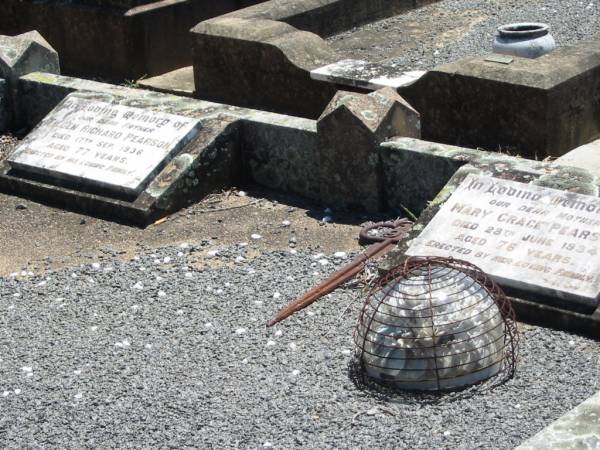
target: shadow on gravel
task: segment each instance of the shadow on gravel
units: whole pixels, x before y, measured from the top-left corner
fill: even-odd
[[[512,378],[507,370],[501,370],[496,376],[477,384],[458,390],[434,392],[406,391],[396,389],[377,383],[367,376],[362,369],[359,359],[355,356],[349,362],[347,368],[348,376],[358,390],[380,402],[399,404],[407,406],[415,406],[434,405],[442,403],[449,403],[466,400],[478,395],[483,395],[494,389],[499,388]]]

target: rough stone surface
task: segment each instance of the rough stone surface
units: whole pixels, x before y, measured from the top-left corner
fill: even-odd
[[[193,97],[195,92],[194,75],[192,66],[188,66],[183,68],[154,77],[142,79],[137,82],[138,85],[145,89],[155,90],[161,92],[184,96]]]
[[[375,90],[387,87],[397,88],[409,86],[415,82],[427,72],[423,71],[405,71],[400,67],[390,65],[370,63],[360,60],[347,59],[330,64],[311,71],[311,77],[316,80],[326,81],[340,85],[345,85],[356,88],[371,90]]]
[[[328,38],[328,42],[345,58],[361,59],[371,62],[384,62],[396,65],[404,70],[425,70],[469,56],[481,56],[489,54],[499,25],[520,22],[542,22],[550,25],[552,34],[559,46],[572,45],[584,39],[597,39],[600,16],[600,6],[597,2],[574,0],[538,0],[530,2],[475,0],[445,0],[351,29]]]
[[[481,57],[471,57],[441,66],[429,72],[414,84],[399,91],[422,115],[424,139],[495,151],[506,151],[532,159],[542,159],[548,156],[559,156],[600,136],[600,105],[596,100],[600,95],[600,42],[590,41],[559,49],[538,59],[515,58],[509,65],[488,61]]]
[[[292,153],[296,151],[310,153],[315,146],[315,123],[309,120],[207,102],[149,91],[48,74],[34,73],[20,79],[22,108],[28,120],[23,126],[33,127],[50,111],[69,94],[76,91],[78,96],[107,103],[146,108],[151,111],[164,112],[201,120],[203,129],[187,150],[179,153],[133,202],[73,191],[10,175],[8,164],[2,165],[1,182],[3,191],[44,199],[58,206],[87,211],[104,217],[108,216],[129,222],[145,225],[155,219],[197,201],[213,191],[229,187],[241,179],[241,165],[256,167],[256,158],[277,161],[281,156],[281,148]],[[310,197],[315,191],[309,160],[302,170],[294,164],[279,166],[272,164],[264,171],[256,170],[257,180],[268,186],[272,184],[282,188],[296,186],[291,191]],[[272,180],[281,180],[281,186],[268,180],[272,174]],[[253,169],[245,173],[252,176]],[[242,157],[242,147],[247,150]]]
[[[406,11],[431,2],[431,0],[396,0],[374,1],[336,0],[273,0],[200,23],[192,31],[196,92],[198,98],[312,118],[317,118],[334,95],[337,88],[329,82],[310,79],[310,71],[326,65],[342,60],[321,37],[370,20]]]
[[[310,79],[310,71],[336,60],[336,56],[317,35],[299,30],[283,22],[251,19],[221,18],[203,22],[192,30],[193,36],[196,96],[203,99],[241,106],[285,113],[305,117],[318,117],[335,93],[335,85]]]
[[[32,31],[14,37],[8,36],[0,36],[0,76],[12,82],[19,77],[35,71],[56,74],[60,74],[59,55],[37,31]]]
[[[64,180],[73,184],[75,189],[95,188],[100,192],[114,192],[135,195],[139,194],[170,160],[175,155],[198,135],[201,126],[199,121],[190,118],[90,100],[71,95],[62,102],[26,137],[8,160],[11,166],[26,173],[41,175],[50,179]]]
[[[383,143],[380,147],[386,199],[388,207],[395,210],[407,212],[413,217],[418,217],[421,213],[438,194],[459,168],[470,161],[487,155],[482,151],[441,144],[410,138],[395,138]]]
[[[342,289],[277,327],[269,330],[264,325],[276,310],[323,278],[341,264],[328,254],[320,257],[331,262],[326,267],[307,254],[274,251],[236,263],[237,256],[249,257],[251,249],[235,245],[220,247],[215,242],[196,239],[183,248],[178,245],[151,251],[138,251],[124,262],[110,256],[56,272],[2,278],[0,284],[0,322],[3,329],[0,396],[3,414],[2,441],[6,447],[88,447],[101,446],[227,448],[312,448],[489,449],[511,449],[597,391],[598,360],[600,353],[595,340],[537,327],[523,327],[517,377],[493,391],[444,399],[411,395],[389,397],[357,387],[348,375],[353,332],[361,305],[357,291]],[[218,248],[217,257],[193,260]],[[210,267],[216,259],[220,266]]]
[[[0,77],[0,135],[5,132],[8,128],[10,121],[10,108],[8,103],[9,99],[8,94],[9,96],[6,80]]]
[[[380,267],[384,271],[400,264],[406,259],[405,253],[412,240],[418,236],[464,179],[470,174],[484,175],[512,180],[539,186],[597,197],[600,191],[599,186],[599,180],[583,169],[555,166],[549,163],[538,162],[492,154],[472,161],[468,164],[461,167],[422,213],[408,236],[400,242],[397,249],[391,252],[389,257]],[[587,314],[591,313],[588,309],[555,297],[549,297],[530,292],[525,295],[520,291],[513,289],[508,286],[502,286],[510,294],[528,301],[569,310],[579,310]]]
[[[350,205],[359,206],[370,211],[380,211],[384,206],[383,188],[380,173],[380,160],[377,146],[384,140],[392,136],[420,137],[420,129],[419,114],[390,87],[366,95],[343,91],[339,91],[324,111],[317,124],[320,158],[320,193],[322,201],[334,205]]]
[[[595,140],[595,141],[572,150],[554,161],[554,164],[581,168],[590,172],[600,179],[600,140]]]
[[[515,449],[516,450],[552,450],[556,449],[567,450],[593,450],[600,447],[600,393],[597,393],[585,401],[568,413],[560,418],[542,431]]]
[[[474,264],[501,284],[529,292],[560,298],[594,311],[600,299],[600,233],[594,230],[600,229],[600,202],[597,197],[572,193],[493,177],[470,175],[462,182],[410,246],[406,254],[460,258]]]
[[[38,29],[59,53],[65,73],[114,79],[120,81],[125,79],[134,80],[144,76],[153,76],[190,64],[191,56],[189,41],[189,29],[200,21],[255,3],[260,0],[166,0],[122,0],[107,1],[85,0],[64,1],[4,0],[0,4],[0,33],[12,35],[32,29]]]

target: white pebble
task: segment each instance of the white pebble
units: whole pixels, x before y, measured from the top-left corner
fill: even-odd
[[[96,262],[92,264],[92,267],[96,269],[99,269],[101,267],[100,263]]]
[[[207,252],[207,256],[210,258],[217,257],[215,256],[219,255],[219,251],[217,250],[211,250]]]
[[[237,194],[237,196],[242,197],[246,197],[247,195],[248,194],[244,191],[238,191]]]
[[[292,350],[296,350],[297,349],[297,345],[296,344],[292,342],[292,343],[289,344],[289,348]]]
[[[274,445],[270,442],[265,442],[263,445],[263,447],[271,447]]]
[[[248,243],[246,242],[242,242],[237,245],[240,247],[244,247],[248,246]]]
[[[241,262],[245,261],[245,258],[241,256],[237,256],[235,260],[237,263],[241,263]]]
[[[344,349],[340,352],[344,355],[347,356],[351,355],[352,351],[348,349]]]
[[[289,227],[291,224],[292,223],[288,220],[284,220],[282,223],[282,226],[287,227]]]
[[[259,234],[252,234],[251,237],[253,240],[258,240],[262,238],[263,237]]]
[[[22,392],[21,389],[17,388],[18,389],[14,389],[14,393],[17,395],[18,395]]]
[[[292,282],[295,280],[294,277],[290,276],[288,276],[287,275],[286,280]]]
[[[158,292],[158,297],[165,297],[166,295],[166,293],[164,291],[160,290]]]
[[[210,322],[208,322],[203,325],[207,328],[212,328],[213,326],[214,325]]]
[[[27,373],[31,373],[32,371],[33,370],[31,366],[23,366],[21,369],[22,371]]]
[[[143,290],[144,287],[143,284],[144,283],[138,282],[131,288],[139,290]]]
[[[190,272],[186,272],[185,274],[185,278],[192,278],[193,276],[194,275]]]
[[[295,255],[297,254],[297,250],[295,249],[290,249],[290,254]]]
[[[91,327],[90,328],[91,331],[96,331],[98,328],[98,326],[93,326]]]
[[[333,219],[332,218],[331,216],[325,216],[322,218],[322,222],[325,223],[331,223]]]
[[[171,258],[167,256],[165,257],[164,257],[163,261],[164,263],[168,263],[171,262]]]
[[[447,430],[448,431],[444,431],[443,435],[445,436],[449,436],[451,433],[451,432]]]
[[[184,255],[183,252],[178,252],[177,255],[178,257],[182,257]]]
[[[80,393],[75,394],[75,399],[79,399],[78,400],[82,398],[84,396]]]
[[[273,294],[273,298],[276,299],[280,298],[281,296],[282,295],[278,292],[276,292]]]
[[[326,259],[321,259],[318,261],[320,265],[325,266],[329,264],[329,261]]]
[[[255,302],[254,300],[254,304],[257,306],[262,306],[263,304],[263,302],[261,301],[256,300]]]
[[[312,256],[312,258],[316,260],[323,258],[325,256],[324,253],[318,253]]]
[[[275,337],[281,337],[283,333],[282,330],[277,330],[274,334]]]
[[[46,281],[42,281],[36,285],[39,287],[45,286],[47,282]]]
[[[343,259],[347,258],[347,254],[346,252],[340,251],[341,252],[337,252],[334,254],[334,258],[339,259]]]
[[[239,335],[245,334],[247,331],[247,329],[245,328],[239,328],[235,330],[235,333]]]
[[[11,394],[10,393],[9,391],[4,391],[2,395],[5,397],[6,397]]]
[[[189,245],[186,243],[181,243],[180,246],[180,248],[184,249],[188,248]]]
[[[79,375],[83,372],[81,370],[77,369],[78,370],[74,370],[73,372],[75,375]]]
[[[242,361],[243,364],[248,364],[248,359],[244,358]]]
[[[272,340],[268,340],[266,345],[268,346],[272,346],[276,345],[276,342]]]
[[[145,347],[146,349],[150,349],[152,348],[152,344],[148,344],[150,343],[146,344],[145,343]]]
[[[180,309],[176,311],[177,315],[183,315],[184,311],[181,309]]]
[[[292,372],[293,377],[294,376],[298,376],[300,374],[300,370],[296,369],[295,368]]]

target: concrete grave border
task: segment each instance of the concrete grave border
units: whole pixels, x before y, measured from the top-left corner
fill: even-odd
[[[130,79],[135,80],[145,75],[149,76],[156,75],[190,64],[191,60],[189,29],[200,21],[265,0],[74,0],[70,1],[2,0],[0,4],[0,34],[13,35],[37,29],[59,53],[64,73],[104,77],[117,80]]]
[[[193,55],[196,96],[208,100],[311,118],[318,117],[338,89],[335,84],[311,78],[311,71],[343,59],[321,38],[353,27],[360,24],[414,9],[440,0],[271,0],[266,2],[202,22],[192,29]]]

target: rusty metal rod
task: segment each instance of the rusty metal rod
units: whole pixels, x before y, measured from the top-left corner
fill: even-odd
[[[349,263],[336,272],[326,280],[280,310],[274,318],[266,325],[270,327],[284,320],[299,311],[305,308],[324,296],[332,292],[338,287],[350,280],[363,270],[368,260],[382,256],[389,252],[395,243],[405,236],[412,223],[406,220],[401,220],[391,223],[381,225],[389,228],[393,228],[393,230],[385,235],[382,241],[371,246],[362,254],[358,256]],[[373,228],[378,225],[382,224],[377,224],[368,228]]]

